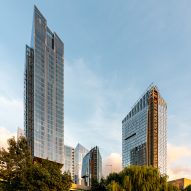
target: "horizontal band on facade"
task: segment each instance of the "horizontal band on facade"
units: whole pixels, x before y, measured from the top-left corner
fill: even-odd
[[[135,133],[129,136],[130,137],[125,138],[125,140],[129,139],[137,134]]]

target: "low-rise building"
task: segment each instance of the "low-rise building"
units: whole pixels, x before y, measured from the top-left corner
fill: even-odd
[[[180,189],[184,189],[188,186],[191,185],[191,180],[186,178],[180,178],[182,179],[178,179],[170,181],[168,183],[173,185]]]
[[[91,188],[87,186],[80,185],[76,184],[72,184],[70,191],[86,191],[91,190]]]

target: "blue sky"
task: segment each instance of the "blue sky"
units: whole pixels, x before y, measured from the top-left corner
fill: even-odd
[[[155,0],[117,0],[80,0],[34,1],[19,0],[21,1],[2,0],[0,8],[0,24],[1,28],[0,37],[0,124],[1,132],[12,134],[16,132],[17,126],[23,127],[23,107],[25,44],[30,44],[32,24],[33,7],[35,3],[47,20],[50,28],[58,33],[65,45],[65,143],[74,146],[79,142],[88,148],[99,145],[105,161],[110,160],[114,153],[120,156],[121,152],[121,122],[123,118],[129,111],[134,103],[152,82],[156,84],[168,105],[168,132],[169,174],[180,176],[191,176],[191,151],[191,143],[190,139],[191,131],[191,91],[190,87],[191,77],[191,4],[191,0],[163,0],[159,1]]]

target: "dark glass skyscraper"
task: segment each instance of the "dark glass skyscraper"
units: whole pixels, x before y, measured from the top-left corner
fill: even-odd
[[[25,133],[34,159],[47,159],[63,165],[64,135],[64,44],[55,32],[52,32],[47,25],[47,22],[45,18],[35,6],[34,9],[34,14],[32,31],[31,46],[26,46],[25,82]]]

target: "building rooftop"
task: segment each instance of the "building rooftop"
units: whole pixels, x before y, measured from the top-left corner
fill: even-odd
[[[163,101],[164,102],[165,102],[161,95],[160,94],[158,87],[153,83],[152,82],[149,86],[140,97],[131,108],[131,109],[127,115],[126,115],[122,121],[123,124],[127,119],[128,119],[130,118],[139,111],[141,110],[139,109],[137,109],[137,107],[142,99],[145,103],[145,98],[144,100],[145,96],[147,98],[149,96],[149,92],[154,89],[157,90],[158,93],[160,97]],[[145,106],[143,106],[143,108],[141,107],[142,110]]]

